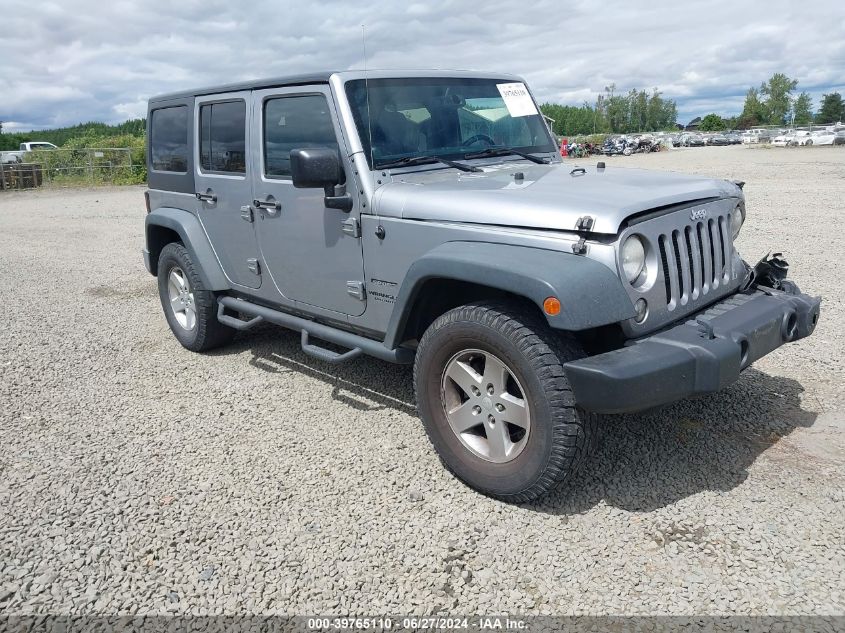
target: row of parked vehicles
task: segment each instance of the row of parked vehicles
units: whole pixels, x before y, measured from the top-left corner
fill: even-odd
[[[769,143],[773,146],[802,146],[825,145],[845,145],[845,125],[838,123],[821,129],[769,129],[757,128],[749,130],[743,134],[743,144],[750,144]]]
[[[575,142],[567,143],[559,138],[559,144],[566,147],[566,155],[575,158],[596,155],[610,156],[615,155],[623,155],[627,156],[636,153],[646,153],[660,151],[661,147],[661,139],[654,135],[648,134],[641,135],[616,135],[607,137],[603,143],[581,143]]]
[[[673,147],[687,147],[718,146],[737,145],[742,143],[742,137],[740,133],[736,131],[729,132],[708,134],[703,134],[688,132],[675,135],[670,135],[666,140],[671,143]]]
[[[785,132],[774,137],[771,141],[772,146],[791,147],[797,146],[830,145],[845,145],[845,128],[838,130],[828,130],[810,131],[802,130]]]
[[[708,133],[686,132],[674,134],[660,133],[636,135],[616,135],[607,137],[603,143],[567,143],[567,155],[576,158],[593,155],[630,155],[636,153],[648,153],[670,147],[692,147],[767,144],[774,146],[782,146],[845,145],[845,125],[838,124],[817,130],[773,129],[756,128],[751,130]]]

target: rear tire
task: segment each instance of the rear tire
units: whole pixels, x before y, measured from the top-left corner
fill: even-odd
[[[161,303],[169,326],[174,335],[183,347],[192,351],[199,352],[210,350],[229,343],[236,333],[234,329],[220,323],[217,319],[217,303],[215,293],[205,289],[196,264],[185,247],[179,243],[170,243],[162,249],[158,262],[158,286]]]
[[[437,318],[422,337],[416,354],[414,377],[418,408],[427,434],[446,468],[466,484],[484,494],[508,502],[527,502],[542,496],[575,473],[597,443],[599,417],[576,407],[562,364],[586,356],[578,343],[567,335],[554,332],[534,310],[511,302],[471,304],[454,309]],[[497,383],[495,376],[505,377]]]

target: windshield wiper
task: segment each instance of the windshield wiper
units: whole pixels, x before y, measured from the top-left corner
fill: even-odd
[[[452,167],[465,172],[478,172],[483,171],[479,168],[474,166],[456,162],[435,156],[409,156],[385,163],[376,165],[377,169],[385,169],[439,163]]]
[[[494,147],[482,150],[477,152],[465,154],[463,159],[469,159],[493,157],[511,155],[516,155],[538,164],[549,164],[549,161],[543,157],[538,157],[528,153],[512,148],[503,147],[499,148]]]

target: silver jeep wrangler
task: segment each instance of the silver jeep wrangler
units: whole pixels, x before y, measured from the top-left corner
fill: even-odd
[[[642,410],[725,387],[753,362],[783,344],[808,336],[818,322],[820,299],[807,297],[785,278],[786,264],[779,256],[749,267],[733,247],[746,215],[742,183],[625,168],[564,164],[535,102],[519,76],[433,71],[349,71],[261,80],[159,96],[149,101],[147,203],[145,265],[157,278],[163,310],[175,336],[188,350],[203,351],[228,343],[236,332],[266,321],[301,332],[302,351],[324,362],[339,363],[367,354],[396,363],[413,363],[417,403],[425,429],[447,469],[480,492],[510,502],[532,500],[571,476],[588,455],[601,429],[601,415]]]

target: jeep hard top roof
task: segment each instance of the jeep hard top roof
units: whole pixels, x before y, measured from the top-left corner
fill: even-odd
[[[326,71],[270,78],[256,79],[233,83],[187,90],[159,95],[149,98],[151,103],[222,93],[280,87],[327,83],[334,74],[344,79],[381,78],[422,77],[470,77],[496,79],[511,81],[524,81],[521,77],[504,73],[496,73],[454,70],[403,70],[370,70]]]

